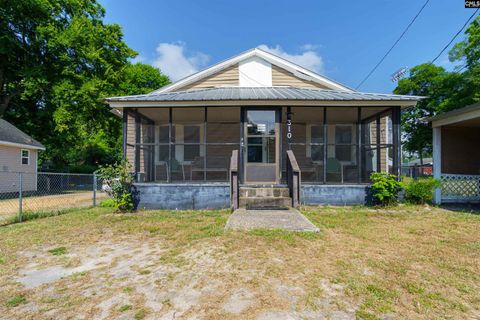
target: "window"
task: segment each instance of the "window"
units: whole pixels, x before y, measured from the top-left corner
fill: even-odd
[[[311,125],[310,128],[310,135],[311,139],[310,142],[315,145],[310,145],[311,155],[311,160],[316,162],[323,161],[324,153],[324,145],[323,147],[324,139],[324,126],[322,125]],[[323,145],[318,145],[318,144],[322,144]]]
[[[187,145],[191,143],[199,144],[200,142],[200,126],[190,126],[186,125],[185,127],[184,125],[184,143],[186,143],[186,145],[184,145],[184,160],[187,161],[193,161],[196,157],[200,156],[200,146],[198,145]]]
[[[352,161],[352,146],[351,148],[352,140],[352,126],[348,125],[337,125],[335,129],[335,156],[337,160],[347,162]]]
[[[29,165],[30,151],[28,150],[21,150],[21,163],[24,165]]]

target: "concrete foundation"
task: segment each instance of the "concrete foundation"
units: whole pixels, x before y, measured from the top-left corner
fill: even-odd
[[[136,186],[139,192],[140,201],[138,207],[140,209],[144,208],[149,209],[217,209],[230,207],[229,188],[229,184],[219,183],[193,184],[167,184],[145,183],[137,183]]]
[[[366,198],[367,185],[301,185],[301,203],[307,205],[346,205],[365,204]]]
[[[187,184],[137,183],[136,186],[139,192],[139,196],[140,200],[138,208],[155,209],[217,209],[230,207],[229,188],[229,184],[223,183]],[[366,198],[366,191],[367,185],[302,185],[301,192],[301,203],[307,205],[346,205],[365,204]]]

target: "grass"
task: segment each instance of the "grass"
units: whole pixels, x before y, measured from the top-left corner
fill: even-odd
[[[143,211],[133,214],[117,214],[109,207],[90,208],[0,228],[0,280],[3,285],[0,289],[0,313],[11,318],[24,318],[23,309],[13,307],[34,301],[41,318],[48,309],[55,316],[75,317],[82,311],[91,316],[97,313],[99,303],[110,297],[122,296],[129,299],[114,305],[114,313],[131,311],[134,319],[144,319],[147,315],[155,317],[147,302],[148,298],[166,292],[181,292],[181,287],[198,289],[219,281],[219,287],[197,301],[191,312],[205,311],[205,318],[218,319],[227,317],[222,308],[222,301],[226,301],[236,288],[246,288],[255,293],[255,303],[240,318],[254,318],[263,311],[288,310],[290,303],[297,300],[295,308],[323,312],[326,304],[338,310],[350,309],[358,319],[380,319],[392,314],[400,318],[447,318],[456,319],[475,318],[480,312],[480,215],[443,210],[438,208],[406,205],[393,208],[375,209],[364,207],[303,207],[301,212],[321,229],[319,234],[259,229],[248,232],[224,232],[223,228],[229,216],[229,211]],[[143,245],[158,246],[156,250],[144,251],[145,263],[137,262],[132,252],[121,253],[111,266],[103,265],[96,271],[78,273],[36,290],[24,292],[18,283],[18,270],[33,262],[22,253],[27,252],[44,266],[57,265],[66,253],[70,258],[98,247],[98,256],[105,256],[114,248],[129,245],[140,252]],[[132,263],[131,272],[121,276],[112,273],[117,264],[126,261]],[[301,288],[283,298],[275,290],[277,281],[288,288]],[[175,304],[166,296],[162,310],[174,310]],[[47,291],[49,287],[55,288],[56,295],[53,300]],[[84,294],[90,287],[97,288],[90,297]]]
[[[48,252],[55,256],[63,255],[67,253],[67,251],[66,247],[59,247],[52,249],[48,250]]]
[[[21,304],[23,304],[27,302],[27,301],[25,297],[21,295],[16,295],[18,296],[15,296],[6,302],[7,306],[11,307],[15,307]]]

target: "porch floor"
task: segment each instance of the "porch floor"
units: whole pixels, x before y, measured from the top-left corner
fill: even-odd
[[[242,230],[265,229],[281,229],[289,231],[319,232],[319,229],[297,210],[292,208],[283,210],[272,210],[268,209],[260,210],[248,210],[241,208],[234,211],[230,216],[225,227],[226,230]]]

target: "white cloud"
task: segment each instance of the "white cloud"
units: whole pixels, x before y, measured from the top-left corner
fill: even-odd
[[[318,47],[310,44],[306,44],[301,47],[301,52],[298,54],[286,53],[278,44],[274,47],[269,47],[263,44],[258,47],[261,49],[269,52],[299,65],[310,70],[320,73],[324,73],[324,63],[323,58],[314,50]]]
[[[159,69],[165,74],[169,76],[172,81],[175,81],[194,73],[207,64],[209,60],[209,56],[201,52],[197,52],[187,55],[185,51],[185,43],[181,42],[175,43],[160,43],[156,49],[158,56],[154,60],[152,64]]]
[[[146,63],[148,59],[144,56],[140,54],[139,54],[130,61],[133,63]]]

